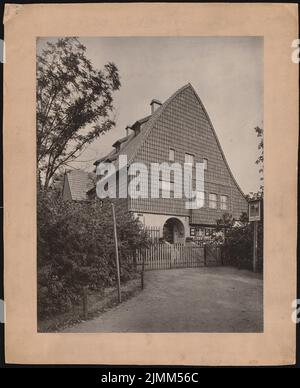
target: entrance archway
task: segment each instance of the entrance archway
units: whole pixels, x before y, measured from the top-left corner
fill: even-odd
[[[163,236],[164,240],[165,240],[171,244],[182,243],[186,242],[185,241],[185,231],[183,223],[178,219],[173,217],[168,219],[165,223],[163,227]]]

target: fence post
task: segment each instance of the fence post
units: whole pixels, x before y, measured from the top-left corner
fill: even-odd
[[[137,271],[137,251],[135,251],[135,253],[133,255],[133,262],[134,270]]]
[[[118,245],[117,230],[116,223],[115,210],[114,203],[112,203],[111,202],[113,219],[114,233],[115,246],[116,262],[117,281],[118,299],[119,303],[121,303],[121,294],[120,275],[120,266],[119,262]]]
[[[253,271],[254,273],[257,272],[257,250],[258,230],[257,225],[258,227],[258,223],[259,222],[255,221],[253,223],[254,232],[253,245]]]

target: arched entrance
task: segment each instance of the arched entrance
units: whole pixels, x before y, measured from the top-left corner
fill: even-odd
[[[185,231],[183,223],[178,219],[173,217],[168,219],[165,223],[163,227],[163,237],[166,241],[170,243],[170,244],[183,243],[185,242]]]

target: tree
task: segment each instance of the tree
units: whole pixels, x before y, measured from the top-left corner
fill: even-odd
[[[223,264],[228,265],[232,265],[241,268],[245,268],[252,269],[252,256],[253,234],[253,230],[252,225],[248,222],[248,218],[247,214],[243,212],[240,216],[238,220],[239,221],[237,225],[235,225],[235,220],[231,214],[227,213],[223,214],[219,220],[216,220],[218,230],[224,229],[226,238],[223,243],[222,250]],[[261,263],[262,259],[258,262]]]
[[[60,167],[74,160],[85,147],[102,134],[110,130],[115,124],[111,117],[113,109],[113,93],[120,88],[120,82],[118,70],[115,64],[111,62],[107,63],[101,71],[93,68],[91,61],[86,58],[86,48],[76,37],[60,38],[55,43],[47,42],[46,46],[37,57],[37,163],[39,176],[43,178],[44,188],[48,187],[52,177]]]
[[[221,230],[224,228],[232,227],[234,224],[235,223],[235,219],[233,217],[230,213],[224,213],[220,219],[216,220],[217,228],[217,230]]]
[[[256,161],[256,164],[259,165],[259,172],[261,175],[260,179],[262,183],[260,187],[260,194],[263,194],[264,186],[263,180],[264,182],[263,174],[264,168],[263,170],[264,158],[264,139],[263,137],[264,133],[263,129],[257,126],[256,128],[255,126],[255,131],[259,140],[258,149],[260,152],[259,156]]]

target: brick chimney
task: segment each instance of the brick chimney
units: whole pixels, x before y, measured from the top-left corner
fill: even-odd
[[[152,99],[151,104],[150,102],[151,110],[151,114],[153,114],[162,104],[159,100],[155,99]]]

